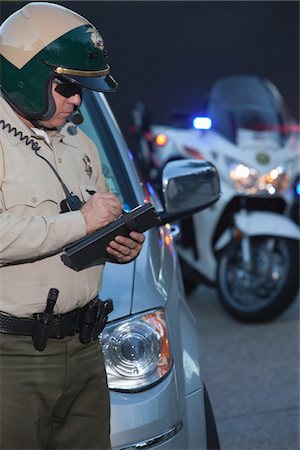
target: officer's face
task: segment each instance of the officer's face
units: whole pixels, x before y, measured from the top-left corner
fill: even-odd
[[[55,114],[52,118],[46,121],[41,122],[42,125],[48,128],[58,128],[63,126],[66,122],[69,115],[73,112],[75,107],[80,105],[81,101],[81,98],[79,94],[76,94],[69,97],[68,98],[58,93],[55,89],[57,87],[57,83],[54,82],[52,85],[52,94],[55,102],[56,108]]]

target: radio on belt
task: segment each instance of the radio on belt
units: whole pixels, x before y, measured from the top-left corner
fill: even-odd
[[[110,241],[114,240],[117,235],[128,236],[131,231],[136,231],[142,233],[155,226],[161,225],[161,220],[155,209],[151,203],[145,203],[147,204],[138,206],[129,212],[124,213],[121,217],[104,227],[69,245],[64,248],[64,253],[61,258],[67,265],[78,271],[83,269],[97,262],[102,261],[109,260],[106,248]]]

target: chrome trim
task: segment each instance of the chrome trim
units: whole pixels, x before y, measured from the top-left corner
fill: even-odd
[[[63,75],[71,75],[75,76],[92,77],[96,77],[101,76],[108,75],[110,71],[110,67],[108,65],[106,69],[101,70],[91,71],[78,70],[61,67],[60,66],[55,68],[55,72],[58,74]]]
[[[155,446],[160,445],[164,443],[172,438],[182,429],[183,425],[183,421],[181,420],[180,420],[172,427],[159,435],[156,436],[148,439],[125,447],[119,448],[119,450],[128,450],[147,449],[151,448]]]
[[[174,240],[175,241],[179,240],[182,236],[181,231],[181,229],[179,225],[175,223],[172,223],[171,226],[171,233]]]

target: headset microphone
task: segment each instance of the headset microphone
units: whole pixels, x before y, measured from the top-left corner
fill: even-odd
[[[77,107],[74,112],[71,119],[72,123],[74,123],[76,125],[81,125],[79,124],[83,123],[84,119],[81,113],[79,108]]]

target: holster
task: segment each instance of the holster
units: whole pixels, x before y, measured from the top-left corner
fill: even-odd
[[[98,299],[94,299],[85,306],[82,310],[82,315],[80,327],[79,332],[79,339],[81,343],[86,344],[92,340],[96,340],[101,332],[104,328],[108,318],[108,314],[113,310],[113,303],[111,299],[109,299],[102,301]]]

